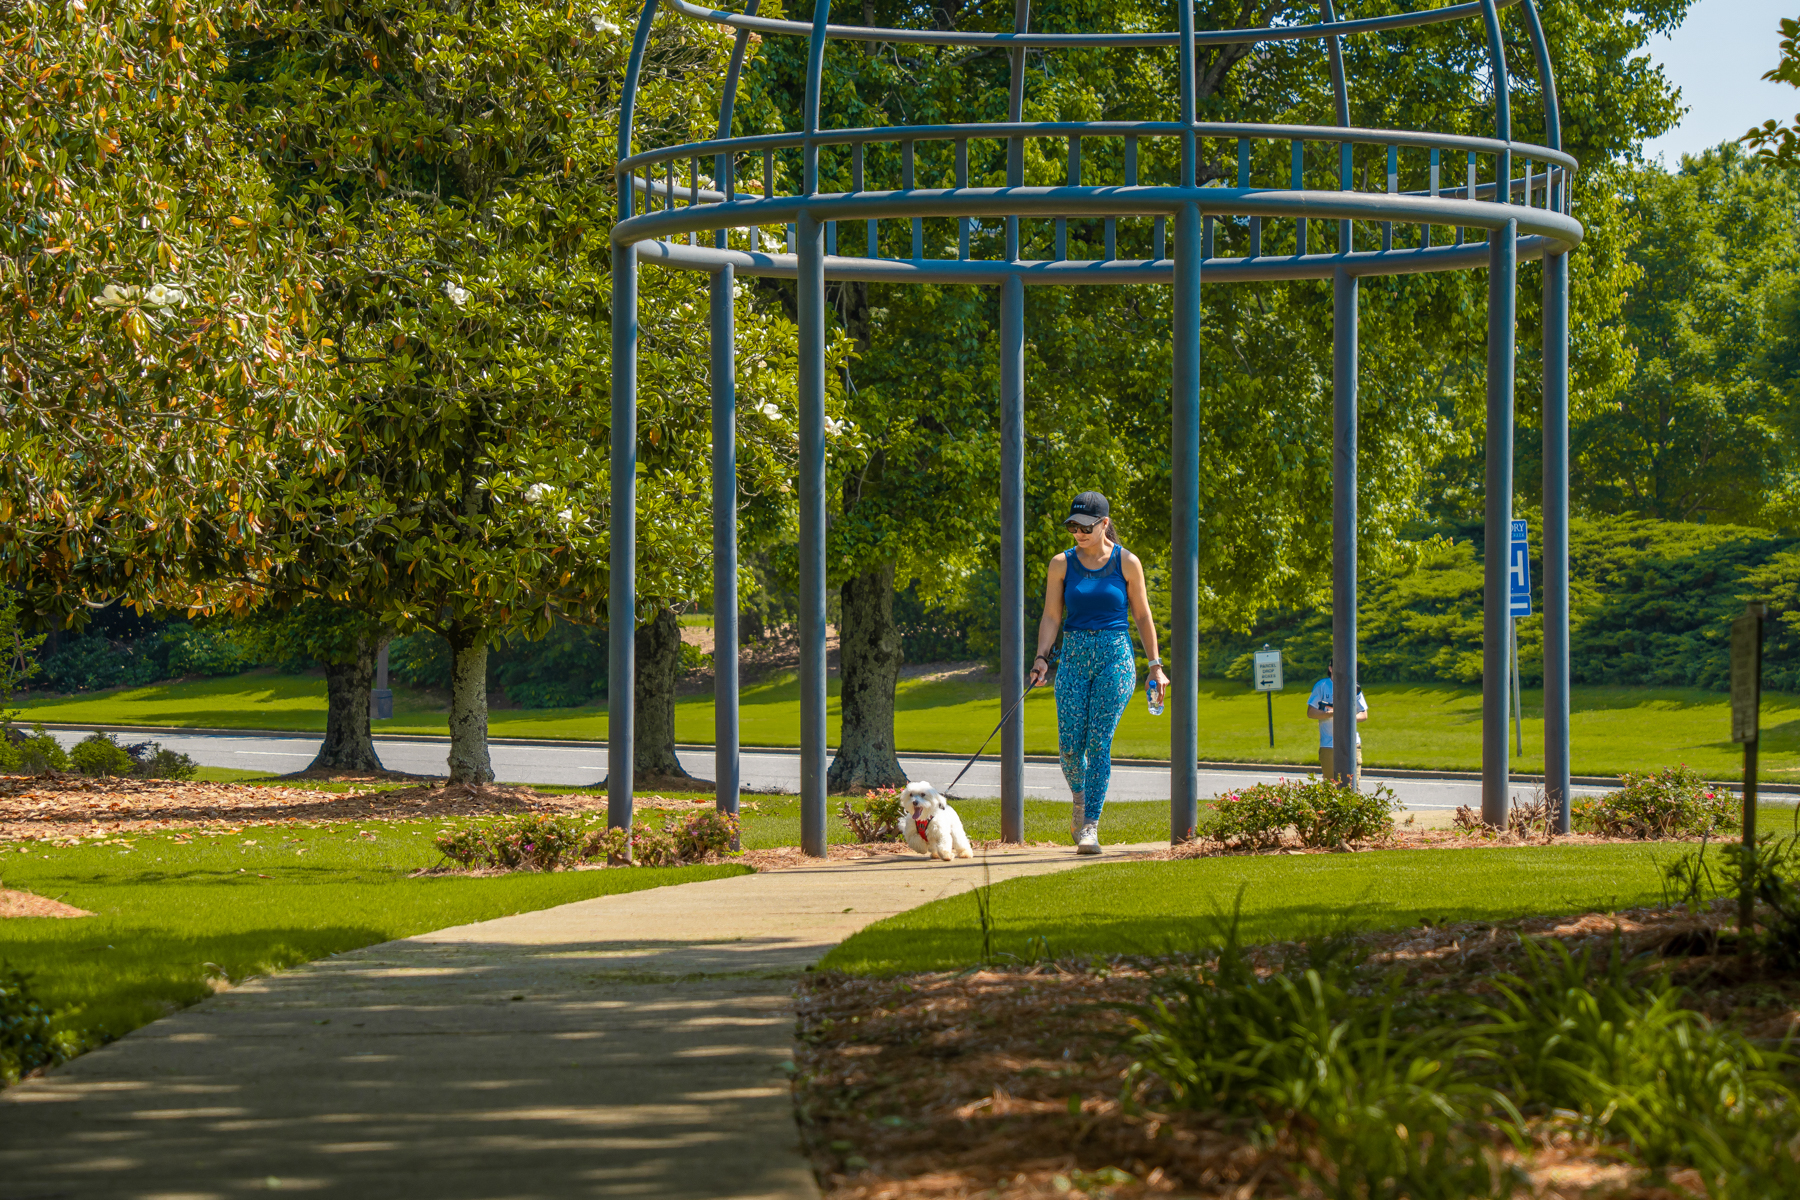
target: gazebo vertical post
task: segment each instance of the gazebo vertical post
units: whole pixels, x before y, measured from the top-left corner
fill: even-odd
[[[1486,428],[1482,777],[1482,821],[1505,829],[1510,809],[1508,698],[1511,621],[1509,581],[1514,428],[1517,220],[1510,220],[1490,233]]]
[[[797,388],[799,443],[800,798],[802,854],[816,857],[826,856],[827,727],[826,618],[825,328],[824,228],[810,210],[802,209],[795,226],[797,269]],[[826,41],[829,0],[817,0],[808,61],[804,121],[805,133],[814,135],[819,128],[820,84]],[[804,147],[804,195],[815,195],[818,187],[818,144],[809,137]]]
[[[635,706],[635,579],[636,435],[638,322],[638,262],[635,244],[612,244],[611,285],[612,382],[610,420],[608,662],[608,826],[630,829],[633,817]],[[617,139],[618,158],[622,162],[631,155],[637,85],[659,0],[646,0],[640,13],[622,87]],[[634,212],[634,177],[628,173],[615,177],[619,219],[628,220]]]
[[[824,459],[825,319],[823,225],[808,211],[803,210],[796,225],[797,280],[799,472],[800,780],[802,853],[821,857],[826,854],[826,723],[827,701],[826,648],[826,484]]]
[[[636,428],[638,317],[638,265],[635,245],[614,245],[612,268],[612,376],[610,446],[610,489],[608,717],[608,827],[629,829],[632,823],[634,766]]]
[[[1544,256],[1543,347],[1543,460],[1544,788],[1547,799],[1556,807],[1557,832],[1570,833],[1570,701],[1568,529],[1569,511],[1568,361],[1569,262],[1567,252]],[[1549,52],[1535,0],[1524,0],[1523,13],[1535,56],[1543,104],[1546,143],[1552,150],[1562,150],[1559,103]],[[1568,174],[1552,163],[1547,164],[1546,209],[1558,213],[1566,212]]]
[[[1357,466],[1358,419],[1359,279],[1341,264],[1334,274],[1332,505],[1332,570],[1333,592],[1332,646],[1334,776],[1352,788],[1360,785],[1357,763],[1358,653],[1357,614],[1358,489]]]
[[[1000,309],[1001,555],[1001,703],[1008,704],[1024,691],[1025,581],[1024,428],[1024,292],[1021,277],[1011,272],[1002,284]],[[1001,733],[1001,841],[1009,843],[1024,842],[1024,711],[1020,703],[1003,722]],[[1024,50],[1010,51],[1009,121],[1021,120],[1024,82]],[[1007,143],[1007,181],[1009,188],[1023,185],[1023,137],[1013,137]],[[1019,218],[1011,215],[1006,219],[1006,259],[1016,262],[1020,251]],[[1028,26],[1029,0],[1015,0],[1015,31],[1024,32]]]
[[[1490,232],[1488,328],[1483,696],[1483,822],[1505,829],[1510,807],[1508,703],[1511,638],[1509,571],[1513,477],[1517,245],[1517,219]],[[1504,42],[1496,0],[1481,0],[1494,90],[1495,138],[1509,146],[1496,153],[1495,203],[1511,204],[1510,89]]]
[[[1569,262],[1566,252],[1544,257],[1543,344],[1543,590],[1544,788],[1547,800],[1555,806],[1558,833],[1570,833],[1570,742],[1569,481],[1568,304]]]
[[[1199,520],[1200,363],[1203,220],[1197,203],[1188,199],[1177,209],[1173,265],[1173,342],[1171,448],[1171,640],[1170,686],[1171,791],[1170,836],[1173,844],[1194,837],[1198,821],[1197,742],[1197,659]]]
[[[1184,201],[1175,212],[1172,312],[1171,505],[1170,653],[1167,670],[1172,693],[1166,700],[1170,716],[1171,772],[1170,836],[1172,844],[1193,838],[1198,822],[1197,739],[1197,673],[1200,367],[1202,265],[1205,251],[1204,222],[1196,202]],[[1180,186],[1194,188],[1198,159],[1195,119],[1195,32],[1192,0],[1179,0],[1179,118],[1183,126]]]
[[[1000,391],[1001,457],[1001,668],[1001,704],[1011,704],[1024,690],[1024,574],[1025,570],[1024,453],[1024,287],[1017,273],[1008,275],[1001,287]],[[1001,730],[1001,841],[1024,842],[1023,783],[1024,755],[1023,706],[1016,705]]]
[[[711,387],[712,412],[713,586],[715,705],[715,798],[718,811],[736,816],[739,809],[740,774],[738,688],[739,684],[737,499],[735,445],[735,375],[734,268],[727,263],[712,274],[710,287]]]

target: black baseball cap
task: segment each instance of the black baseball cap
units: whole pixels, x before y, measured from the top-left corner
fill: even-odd
[[[1070,510],[1064,522],[1075,521],[1090,526],[1110,516],[1109,503],[1104,495],[1096,491],[1087,491],[1078,495],[1072,500]]]

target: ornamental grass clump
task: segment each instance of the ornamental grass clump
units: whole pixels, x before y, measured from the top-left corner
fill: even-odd
[[[1526,941],[1526,971],[1498,979],[1501,1002],[1483,1006],[1501,1084],[1525,1111],[1563,1121],[1585,1140],[1614,1147],[1641,1166],[1660,1171],[1685,1165],[1699,1171],[1709,1196],[1749,1197],[1800,1194],[1800,1164],[1793,1153],[1800,1142],[1800,1110],[1792,1082],[1799,1060],[1781,1048],[1763,1046],[1683,1005],[1684,995],[1661,970],[1642,981],[1632,976],[1616,941],[1606,966],[1596,969],[1593,948],[1574,956],[1559,942]]]
[[[1511,1194],[1520,1180],[1496,1153],[1517,1116],[1506,1098],[1463,1067],[1482,1047],[1462,1027],[1415,1007],[1397,974],[1373,989],[1333,947],[1297,968],[1262,977],[1238,943],[1235,920],[1214,963],[1195,972],[1171,972],[1159,980],[1150,1003],[1126,1007],[1133,1064],[1126,1073],[1125,1098],[1129,1104],[1217,1112],[1240,1121],[1260,1144],[1289,1144],[1297,1151],[1298,1170],[1328,1196],[1433,1200]]]
[[[1290,832],[1306,847],[1331,847],[1382,839],[1393,833],[1395,813],[1404,809],[1393,790],[1382,784],[1373,784],[1368,791],[1360,791],[1332,778],[1317,776],[1260,784],[1216,798],[1206,832],[1214,839],[1240,849],[1270,849],[1278,847]]]
[[[1733,796],[1725,789],[1713,786],[1684,764],[1645,774],[1623,774],[1623,786],[1596,799],[1576,800],[1571,809],[1572,822],[1578,830],[1613,837],[1652,838],[1697,837],[1737,828],[1739,820]]]

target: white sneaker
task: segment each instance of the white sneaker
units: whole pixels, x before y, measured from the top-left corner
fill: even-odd
[[[1076,852],[1081,855],[1097,855],[1101,853],[1101,847],[1098,840],[1098,821],[1091,821],[1082,824],[1077,839]]]

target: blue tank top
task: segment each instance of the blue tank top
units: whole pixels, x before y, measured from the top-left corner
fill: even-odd
[[[1106,563],[1098,570],[1090,570],[1081,563],[1076,548],[1071,547],[1066,553],[1064,629],[1110,632],[1129,630],[1128,586],[1122,571],[1122,548],[1115,544]]]

